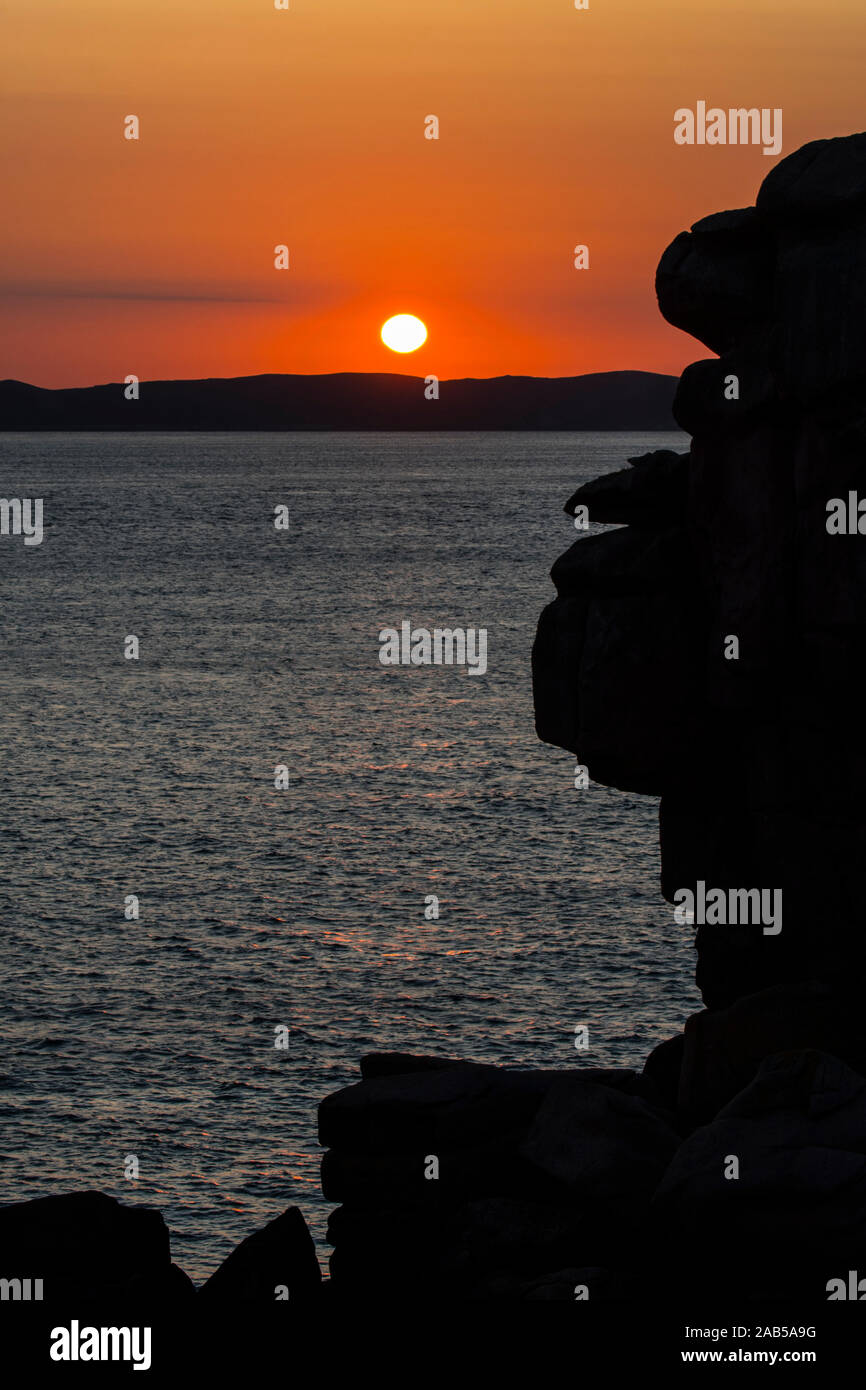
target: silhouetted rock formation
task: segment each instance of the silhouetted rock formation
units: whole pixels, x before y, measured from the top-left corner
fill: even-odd
[[[766,921],[697,926],[698,979],[707,1008],[648,1057],[642,1076],[627,1070],[532,1073],[400,1057],[364,1059],[362,1083],[326,1100],[321,1109],[324,1195],[344,1204],[332,1217],[332,1285],[355,1296],[393,1286],[394,1258],[413,1290],[469,1298],[670,1300],[709,1296],[826,1301],[831,1281],[866,1268],[866,1031],[860,998],[866,942],[861,862],[866,844],[866,750],[859,735],[866,682],[866,545],[861,536],[828,533],[828,501],[866,487],[866,134],[808,145],[772,170],[753,208],[706,217],[672,243],[659,265],[657,287],[662,314],[722,355],[685,370],[674,401],[677,421],[695,437],[687,455],[659,450],[579,489],[565,507],[622,529],[579,539],[552,569],[557,596],[541,616],[532,659],[539,737],[573,752],[597,782],[660,797],[662,892],[672,903],[678,890],[782,890],[781,930],[765,932]]]
[[[413,1297],[476,1299],[499,1295],[534,1297],[536,1283],[560,1285],[574,1298],[571,1275],[558,1277],[578,1256],[586,1264],[602,1264],[626,1253],[637,1232],[647,1228],[650,1198],[681,1138],[649,1079],[624,1069],[568,1071],[507,1071],[490,1066],[393,1055],[364,1057],[361,1082],[326,1099],[320,1109],[320,1141],[329,1147],[321,1168],[324,1196],[343,1204],[331,1217],[329,1237],[336,1247],[331,1263],[333,1290],[353,1300],[395,1295],[395,1264],[399,1264],[399,1282]]]
[[[92,1191],[43,1198],[0,1207],[0,1279],[32,1282],[28,1289],[12,1287],[3,1297],[16,1301],[38,1301],[68,1305],[71,1300],[114,1300],[131,1305],[173,1303],[193,1295],[193,1284],[171,1261],[168,1230],[159,1211],[146,1206],[125,1206],[103,1193]],[[32,1285],[36,1279],[43,1281],[37,1292]]]
[[[803,1051],[766,1058],[752,1082],[705,1127],[696,1130],[679,1149],[655,1195],[653,1206],[658,1228],[666,1233],[670,1251],[710,1250],[715,1258],[703,1264],[701,1272],[706,1292],[715,1297],[730,1296],[732,1286],[751,1299],[799,1298],[827,1301],[827,1283],[852,1269],[864,1273],[866,1230],[866,1080],[837,1059],[816,1051]],[[726,1156],[739,1158],[737,1179],[721,1180],[721,1165]]]
[[[691,1304],[695,1299],[826,1302],[829,1281],[866,1268],[866,1080],[836,1058],[815,1050],[801,1049],[764,1057],[733,1099],[701,1128],[667,1108],[652,1077],[624,1069],[518,1073],[453,1060],[433,1067],[429,1058],[364,1057],[361,1082],[328,1098],[320,1110],[320,1141],[332,1145],[322,1165],[325,1197],[342,1202],[330,1222],[332,1294],[351,1303],[388,1300],[546,1300]]]
[[[701,925],[697,933],[698,981],[706,1003],[716,1008],[783,981],[818,980],[856,998],[866,957],[860,863],[866,839],[865,753],[858,731],[866,685],[866,548],[861,537],[827,534],[827,502],[864,486],[866,447],[866,135],[808,145],[777,166],[765,180],[755,208],[705,218],[676,239],[661,258],[656,284],[663,314],[723,355],[685,369],[673,411],[694,438],[689,455],[656,454],[634,462],[635,469],[585,485],[566,506],[587,505],[591,520],[624,523],[627,529],[579,540],[552,569],[559,596],[541,618],[533,663],[539,736],[575,752],[598,782],[661,796],[662,891],[670,901],[678,888],[781,888],[784,929],[774,936],[757,927]],[[738,660],[725,651],[730,637],[739,639]]]
[[[209,1306],[220,1303],[273,1305],[276,1301],[309,1302],[321,1293],[321,1275],[313,1243],[299,1209],[291,1207],[261,1230],[246,1238],[197,1292],[188,1276],[171,1261],[169,1232],[160,1213],[149,1206],[125,1205],[97,1191],[52,1196],[0,1207],[0,1300],[12,1302],[42,1303],[55,1307],[79,1307],[88,1302],[138,1309],[173,1308],[194,1298]]]
[[[320,1293],[321,1275],[313,1241],[298,1207],[290,1207],[278,1217],[245,1239],[228,1257],[199,1290],[201,1300],[229,1302],[234,1305],[247,1303],[266,1304],[276,1301],[310,1301]]]

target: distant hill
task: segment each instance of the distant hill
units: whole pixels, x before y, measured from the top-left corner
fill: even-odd
[[[671,407],[678,378],[642,371],[620,371],[561,378],[505,377],[441,381],[439,400],[426,400],[423,378],[395,374],[267,375],[240,378],[141,382],[139,401],[127,401],[121,384],[57,390],[46,389],[11,380],[0,382],[0,430],[125,431],[422,430],[676,430]]]

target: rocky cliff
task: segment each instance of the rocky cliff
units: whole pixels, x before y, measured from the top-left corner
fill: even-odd
[[[828,1300],[836,1279],[866,1266],[866,1029],[860,1003],[866,898],[861,867],[866,846],[866,752],[859,739],[866,667],[866,134],[809,144],[773,168],[753,207],[709,216],[675,238],[659,263],[656,288],[662,314],[717,354],[686,369],[678,385],[674,416],[693,439],[689,453],[651,452],[576,491],[565,510],[619,529],[582,537],[553,566],[557,596],[541,616],[532,658],[539,737],[572,752],[598,783],[660,797],[662,892],[696,927],[697,980],[707,1007],[635,1071],[514,1072],[430,1059],[368,1058],[359,1084],[324,1101],[320,1117],[325,1195],[343,1203],[331,1220],[333,1288],[359,1293],[393,1285],[393,1250],[411,1287],[473,1299],[660,1299],[735,1292],[746,1299]]]
[[[756,207],[707,217],[676,238],[661,259],[656,280],[660,309],[670,322],[695,335],[720,356],[694,363],[681,376],[673,411],[693,439],[688,455],[651,454],[575,492],[566,509],[586,505],[593,521],[623,523],[624,529],[579,541],[553,567],[558,596],[542,616],[533,660],[539,736],[576,753],[599,782],[661,796],[662,891],[667,898],[700,882],[724,890],[757,887],[781,891],[783,928],[699,925],[697,979],[706,1003],[715,1009],[782,981],[822,980],[856,1011],[866,938],[860,862],[866,840],[865,751],[858,736],[866,670],[866,543],[861,532],[839,534],[833,504],[866,492],[866,135],[809,144],[778,165],[761,186]]]

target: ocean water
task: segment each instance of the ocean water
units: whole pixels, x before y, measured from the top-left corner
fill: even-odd
[[[294,1202],[306,1213],[324,1258],[327,1208],[318,1188],[317,1102],[355,1078],[362,1053],[396,1049],[531,1066],[637,1065],[698,1006],[691,932],[675,926],[658,892],[657,801],[595,786],[575,791],[572,756],[539,743],[533,725],[529,653],[539,612],[553,595],[549,566],[577,535],[561,507],[575,486],[652,447],[686,447],[681,434],[371,434],[0,435],[0,494],[45,498],[44,543],[0,537],[3,601],[0,629],[3,979],[0,1198],[7,1201],[88,1187],[160,1207],[172,1231],[173,1258],[196,1280],[205,1278],[239,1240]],[[489,671],[481,677],[453,667],[383,668],[377,632],[408,618],[416,625],[486,627]],[[589,1025],[590,1051],[575,1053],[575,1025]],[[274,507],[289,507],[289,531],[273,528]],[[440,897],[440,919],[425,920],[426,894]],[[274,767],[288,765],[289,789],[274,789]],[[123,659],[125,637],[139,638],[139,660]],[[124,900],[139,897],[140,919],[125,919]],[[141,1168],[137,1182],[123,1177],[131,1153]],[[288,1050],[274,1048],[279,1026],[290,1028]]]

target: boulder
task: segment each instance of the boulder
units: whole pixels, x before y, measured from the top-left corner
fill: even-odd
[[[776,985],[759,993],[739,999],[727,1009],[703,1011],[690,1017],[685,1026],[678,1108],[697,1122],[712,1118],[754,1079],[764,1061],[769,1055],[815,1047],[842,1059],[862,1074],[866,1074],[866,1049],[859,1005],[843,997],[819,981],[800,981]]]
[[[699,339],[718,354],[728,351],[747,333],[764,323],[771,313],[773,243],[768,226],[755,207],[711,215],[694,224],[690,231],[679,234],[661,257],[656,276],[656,292],[661,313],[670,323]]]
[[[292,1205],[275,1219],[243,1240],[229,1255],[198,1291],[198,1299],[206,1304],[220,1302],[232,1305],[257,1304],[265,1305],[288,1300],[293,1304],[314,1300],[320,1292],[321,1274],[313,1241],[300,1210]]]
[[[494,1134],[504,1135],[532,1118],[556,1073],[512,1071],[468,1063],[407,1074],[373,1076],[327,1097],[319,1107],[319,1138],[322,1145],[352,1152],[437,1152],[451,1148],[472,1147],[489,1139]]]
[[[653,1199],[654,1212],[681,1285],[697,1296],[755,1299],[796,1299],[803,1304],[826,1298],[827,1281],[852,1268],[866,1270],[866,1080],[831,1055],[810,1049],[777,1054],[764,1060],[755,1078],[709,1124],[696,1130],[678,1149]],[[708,1252],[698,1265],[693,1257],[696,1250]]]
[[[685,520],[688,494],[688,453],[679,454],[669,450],[660,450],[629,459],[631,467],[592,481],[579,487],[565,505],[565,511],[573,516],[579,506],[586,506],[590,522],[605,524],[629,524],[646,527],[669,529]]]
[[[0,1278],[42,1279],[44,1302],[67,1302],[70,1297],[99,1300],[110,1299],[126,1303],[182,1301],[192,1293],[191,1281],[171,1262],[169,1232],[159,1211],[146,1206],[126,1205],[96,1190],[41,1198],[0,1207]]]
[[[834,224],[866,205],[866,132],[843,137],[809,142],[775,165],[763,181],[756,200],[757,208],[764,217],[783,224],[820,222]]]
[[[336,1247],[330,1261],[333,1292],[363,1299],[392,1288],[395,1250],[400,1252],[401,1283],[417,1297],[504,1297],[499,1277],[558,1268],[572,1259],[578,1237],[596,1253],[626,1245],[646,1216],[649,1192],[661,1174],[676,1138],[674,1134],[661,1159],[655,1157],[664,1125],[653,1082],[629,1069],[582,1068],[574,1071],[514,1071],[465,1063],[394,1074],[368,1063],[368,1079],[327,1099],[320,1112],[322,1141],[333,1145],[323,1158],[322,1180],[325,1197],[343,1204],[331,1214],[327,1239]],[[559,1105],[548,1106],[548,1097],[558,1091],[569,1101],[562,1133],[555,1128]],[[629,1135],[639,1132],[643,1151],[623,1174]]]
[[[654,1189],[680,1140],[670,1116],[640,1096],[584,1080],[579,1074],[570,1074],[550,1088],[525,1138],[520,1152],[539,1169],[586,1198],[628,1198]]]
[[[440,1058],[435,1056],[393,1052],[365,1054],[360,1060],[360,1070],[363,1079],[370,1079],[381,1076],[404,1075],[434,1070],[443,1070],[452,1067],[462,1065],[461,1059]]]
[[[782,423],[784,418],[783,401],[770,363],[768,333],[764,330],[745,338],[719,358],[699,360],[686,367],[679,380],[673,404],[673,415],[682,429],[696,437],[710,431],[714,435],[745,435],[751,428],[762,423]]]
[[[568,748],[587,766],[593,779],[629,791],[660,794],[691,761],[687,743],[694,732],[695,692],[700,672],[701,637],[692,600],[695,584],[693,555],[684,531],[628,528],[580,540],[555,563],[551,574],[560,596],[542,613],[532,653],[533,683],[537,733],[546,741]],[[677,670],[677,681],[671,682],[670,671]]]

